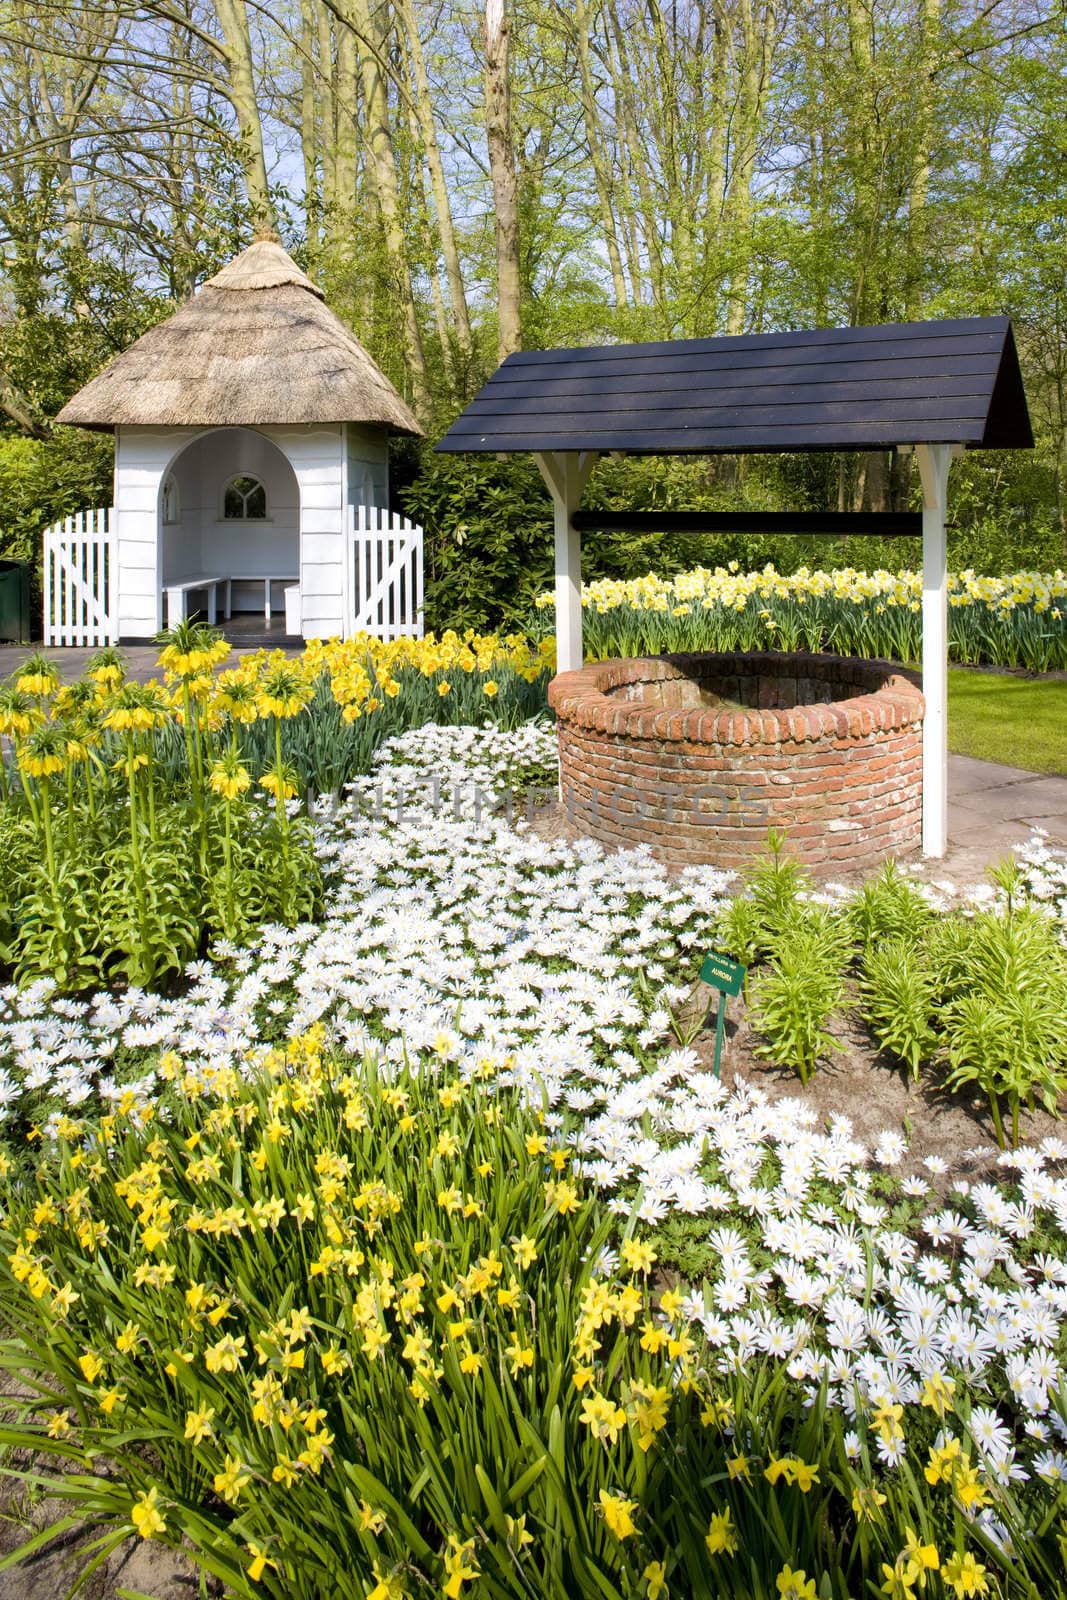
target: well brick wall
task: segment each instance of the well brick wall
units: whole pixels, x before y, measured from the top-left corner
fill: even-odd
[[[659,859],[676,866],[707,862],[725,867],[743,866],[763,850],[768,828],[784,828],[795,851],[815,868],[860,867],[917,849],[921,834],[923,696],[913,679],[889,663],[762,653],[753,655],[677,656],[603,662],[554,678],[548,694],[558,720],[563,798],[569,817],[581,831],[609,845],[649,844]],[[743,704],[743,710],[693,704],[697,676]],[[799,696],[815,703],[788,704]]]

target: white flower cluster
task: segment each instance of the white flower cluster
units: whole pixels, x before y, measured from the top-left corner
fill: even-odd
[[[352,1051],[372,1050],[386,1062],[455,1060],[472,1075],[488,1060],[544,1113],[550,1130],[568,1135],[584,1172],[624,1214],[636,1208],[644,1223],[682,1217],[714,1268],[685,1309],[727,1361],[757,1354],[782,1361],[797,1382],[827,1388],[845,1410],[917,1403],[931,1377],[962,1382],[974,1405],[969,1431],[990,1473],[1067,1478],[1059,1353],[1067,1311],[1067,1150],[1059,1139],[1001,1157],[1002,1183],[957,1181],[944,1204],[928,1181],[946,1176],[944,1161],[911,1159],[902,1135],[887,1130],[868,1151],[841,1115],[819,1132],[811,1107],[742,1086],[730,1092],[671,1036],[672,1011],[687,998],[729,887],[729,876],[703,867],[672,877],[643,851],[608,856],[593,842],[545,842],[506,802],[517,784],[553,785],[554,735],[534,724],[513,733],[429,726],[383,746],[373,773],[353,785],[340,811],[321,810],[316,839],[331,885],[322,925],[265,928],[255,949],[224,949],[190,969],[188,992],[170,999],[139,992],[81,1002],[54,999],[48,983],[0,995],[0,1117],[29,1094],[53,1096],[65,1108],[121,1094],[114,1058],[144,1059],[138,1092],[153,1093],[152,1054],[171,1049],[206,1072],[247,1061],[269,1036],[298,1034],[317,1021]],[[1032,890],[1067,919],[1067,866],[1038,841],[1021,855]],[[900,1455],[896,1431],[887,1428],[878,1448],[888,1465]],[[900,1185],[891,1205],[883,1196],[889,1168]],[[996,1152],[970,1152],[987,1167]]]

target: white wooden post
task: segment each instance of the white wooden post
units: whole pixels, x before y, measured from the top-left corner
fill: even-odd
[[[534,458],[553,500],[555,539],[555,597],[557,654],[556,669],[559,673],[580,669],[583,663],[581,584],[581,536],[571,525],[571,515],[577,508],[584,488],[598,457],[596,452],[551,452],[535,454]]]
[[[926,705],[923,736],[922,854],[933,857],[944,856],[947,844],[948,797],[947,692],[947,553],[945,524],[948,472],[954,448],[948,444],[919,444],[916,451],[923,490],[922,685]]]

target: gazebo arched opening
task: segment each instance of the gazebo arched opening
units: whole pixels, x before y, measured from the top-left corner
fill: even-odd
[[[184,446],[173,459],[160,486],[158,565],[165,598],[164,621],[169,625],[194,609],[203,609],[213,621],[217,605],[227,619],[255,613],[282,632],[278,614],[285,585],[298,583],[300,568],[300,492],[296,472],[282,449],[260,431],[245,427],[211,429]],[[226,579],[207,589],[208,577],[222,573]]]

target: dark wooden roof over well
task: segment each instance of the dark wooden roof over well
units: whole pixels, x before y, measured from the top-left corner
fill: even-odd
[[[642,454],[765,452],[868,449],[926,442],[958,443],[973,448],[1031,448],[1033,439],[1010,320],[1000,316],[519,353],[508,357],[436,447],[443,452],[620,451]]]

